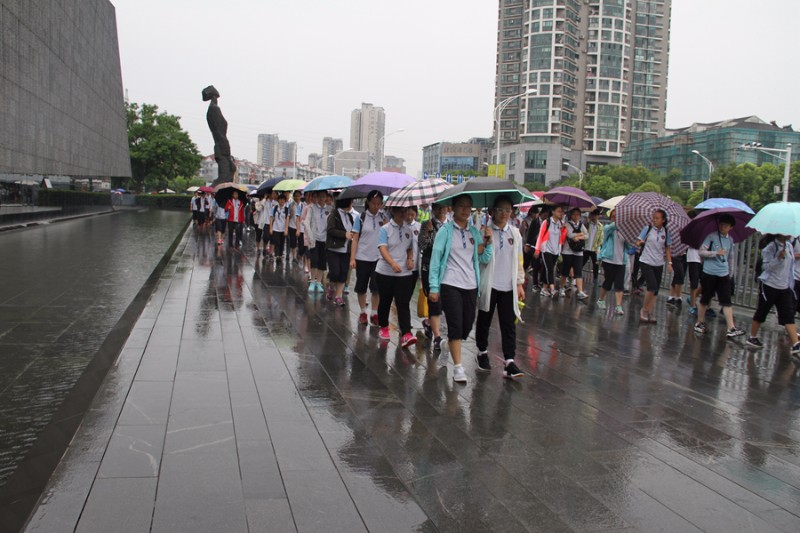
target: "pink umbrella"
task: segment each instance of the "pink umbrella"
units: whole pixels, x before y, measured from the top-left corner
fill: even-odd
[[[577,207],[583,210],[592,210],[596,207],[592,199],[582,190],[572,187],[562,186],[564,187],[557,187],[548,191],[543,194],[543,199],[553,204],[556,204],[571,208]]]
[[[630,243],[636,243],[643,228],[652,223],[652,215],[658,209],[663,209],[667,214],[667,229],[671,243],[670,247],[673,256],[680,256],[689,247],[681,240],[681,230],[691,221],[682,206],[660,193],[650,192],[628,194],[615,208],[617,228],[625,240]]]

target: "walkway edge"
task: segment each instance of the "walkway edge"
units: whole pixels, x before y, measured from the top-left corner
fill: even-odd
[[[192,221],[188,219],[186,223],[126,310],[112,329],[51,420],[39,436],[25,458],[0,490],[0,531],[20,531],[26,524],[32,512],[36,507],[51,476],[62,459],[107,375],[119,356],[126,342],[159,282],[160,277],[173,257]]]

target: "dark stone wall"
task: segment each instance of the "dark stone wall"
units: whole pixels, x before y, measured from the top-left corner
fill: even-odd
[[[0,0],[0,173],[84,176],[131,176],[115,11],[109,0]]]

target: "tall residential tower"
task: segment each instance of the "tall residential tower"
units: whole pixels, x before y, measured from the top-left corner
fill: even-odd
[[[351,114],[350,148],[355,151],[369,153],[369,168],[378,168],[383,158],[383,147],[379,141],[385,136],[385,119],[384,108],[376,107],[369,103],[362,103],[361,108],[353,110]]]
[[[665,119],[671,0],[500,0],[498,36],[495,107],[516,95],[524,95],[507,102],[500,117],[500,163],[505,164],[507,174],[518,181],[551,182],[566,174],[566,164],[585,169],[588,164],[618,163],[626,146],[631,141],[656,137],[664,131]]]

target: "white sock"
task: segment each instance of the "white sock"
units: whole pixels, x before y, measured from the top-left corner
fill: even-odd
[[[514,359],[506,359],[505,362],[506,365],[510,365],[509,364],[514,362]]]
[[[460,368],[463,366],[460,364],[456,364],[455,363],[454,368]]]
[[[367,309],[366,307],[365,307],[361,307],[361,313],[365,313],[366,315]]]

